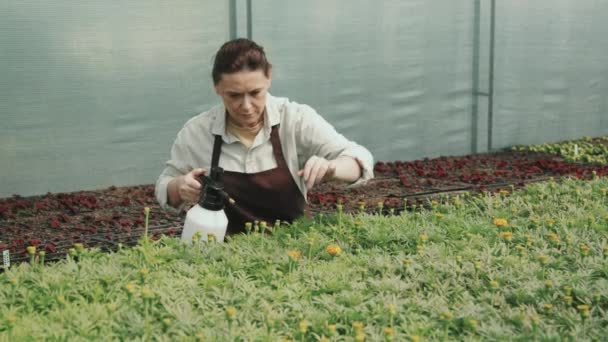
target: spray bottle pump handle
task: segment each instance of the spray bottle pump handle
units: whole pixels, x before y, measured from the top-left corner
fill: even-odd
[[[216,182],[212,178],[202,173],[199,177],[199,183],[201,183],[201,185],[208,184],[213,184]],[[229,196],[227,192],[226,192],[222,189],[216,189],[217,191],[221,196],[224,200],[224,201],[228,203],[233,204],[235,203],[235,200]],[[203,182],[200,181],[202,180]]]

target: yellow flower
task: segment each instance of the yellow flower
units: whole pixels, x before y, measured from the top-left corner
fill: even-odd
[[[553,286],[553,282],[550,280],[546,280],[544,283],[545,287],[548,288],[552,288]]]
[[[305,320],[301,320],[299,324],[299,329],[302,334],[306,333],[308,329],[309,325],[309,323]]]
[[[428,235],[426,234],[421,234],[420,233],[419,238],[422,242],[427,242],[428,240]]]
[[[453,314],[449,311],[445,310],[440,316],[439,319],[443,321],[448,321],[452,319],[453,318]]]
[[[509,242],[512,241],[513,235],[513,233],[509,231],[504,231],[506,232],[500,232],[500,237]]]
[[[207,236],[207,238],[209,242],[213,242],[217,241],[216,235],[212,233],[208,233]]]
[[[172,320],[169,318],[164,318],[162,321],[162,322],[165,327],[169,327],[172,323]]]
[[[474,263],[474,267],[476,270],[480,270],[482,266],[482,263],[479,261],[475,261]]]
[[[545,264],[547,264],[549,259],[546,255],[542,254],[541,253],[538,257],[539,262],[544,265]]]
[[[358,322],[354,322],[353,321],[352,326],[355,331],[361,331],[363,328],[364,327],[362,322],[360,322],[356,321]]]
[[[416,249],[418,253],[419,253],[423,251],[424,251],[424,246],[422,245],[417,245]]]
[[[60,294],[59,296],[58,294],[56,298],[57,302],[61,303],[65,303],[65,299],[64,295]]]
[[[6,317],[7,322],[11,325],[14,325],[16,323],[17,319],[17,318],[14,314],[10,313],[12,314],[8,314]]]
[[[500,189],[502,190],[499,190],[499,194],[503,196],[505,196],[509,194],[509,191],[504,189]]]
[[[525,235],[526,239],[526,245],[528,246],[532,246],[534,244],[534,240],[532,236],[529,234],[527,234]]]
[[[154,297],[154,293],[153,292],[150,288],[146,287],[143,287],[141,291],[142,298],[149,299]]]
[[[339,245],[333,244],[331,244],[327,246],[326,250],[330,255],[335,256],[339,255],[342,251],[341,247]]]
[[[543,308],[547,311],[551,310],[553,308],[553,304],[547,303],[546,302],[543,306]]]
[[[9,282],[13,285],[17,285],[18,281],[19,280],[15,277],[11,277],[9,280]]]
[[[203,234],[199,231],[195,232],[192,236],[192,240],[195,244],[196,243],[201,239],[202,235]]]
[[[199,341],[205,341],[205,336],[203,332],[201,331],[200,331],[196,333],[195,336],[198,342]]]
[[[84,249],[84,245],[81,243],[74,243],[74,248],[78,251],[80,251]]]
[[[411,341],[412,342],[420,342],[421,340],[421,338],[417,335],[410,335],[409,337]]]
[[[387,306],[389,313],[389,314],[394,315],[396,314],[396,306],[394,304],[390,304]]]
[[[290,259],[294,261],[298,260],[302,256],[302,252],[295,250],[290,250],[292,251],[288,251],[287,254]]]
[[[583,256],[587,256],[589,253],[590,249],[586,244],[582,243],[579,244],[580,251]]]
[[[563,299],[566,304],[571,304],[573,299],[572,296],[568,295],[566,296],[564,296]]]
[[[499,287],[499,283],[496,281],[490,281],[490,287],[493,289],[497,289]]]
[[[385,327],[383,330],[383,331],[386,336],[391,338],[394,337],[395,333],[395,332],[394,328],[390,327]]]
[[[361,332],[362,333],[357,333],[355,337],[355,341],[357,342],[361,342],[365,341],[365,334]]]
[[[520,245],[518,245],[515,247],[517,251],[521,254],[523,254],[525,251],[526,250],[524,246]]]
[[[237,310],[236,308],[232,306],[227,306],[225,310],[226,317],[230,320],[234,319],[235,318],[237,314]]]
[[[545,221],[547,224],[548,225],[551,227],[556,223],[556,220],[552,219],[546,219]]]
[[[329,332],[331,336],[335,335],[336,331],[336,325],[334,324],[329,324],[327,327]]]
[[[540,323],[540,317],[537,315],[531,315],[530,318],[531,323],[535,325],[541,324]]]
[[[590,315],[590,306],[585,304],[580,304],[582,305],[577,305],[577,308],[583,317],[589,317]]]
[[[550,240],[556,244],[558,244],[560,243],[560,239],[558,235],[556,233],[550,232],[552,233],[548,233],[547,236],[549,239]]]
[[[506,219],[502,218],[496,218],[493,220],[493,224],[499,227],[504,227],[508,225],[508,223]]]
[[[139,270],[138,272],[141,277],[144,278],[149,274],[149,270],[145,267],[144,267],[140,269]]]
[[[36,252],[36,246],[28,246],[26,249],[28,254],[31,256],[35,254]]]
[[[435,217],[438,219],[442,219],[444,218],[444,214],[440,213],[435,213]]]
[[[130,282],[125,285],[125,289],[131,294],[133,294],[135,292],[136,286],[133,282]]]
[[[569,286],[565,286],[564,289],[564,290],[566,294],[567,295],[571,295],[572,289],[573,288]]]

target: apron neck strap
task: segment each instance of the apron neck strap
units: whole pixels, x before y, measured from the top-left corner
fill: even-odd
[[[282,149],[278,132],[279,124],[272,126],[270,139],[272,144],[273,149],[273,153],[278,166],[284,167],[287,165],[284,157]],[[223,142],[221,135],[215,135],[215,137],[212,156],[211,167],[215,167],[219,166],[219,161],[221,150],[221,146]]]

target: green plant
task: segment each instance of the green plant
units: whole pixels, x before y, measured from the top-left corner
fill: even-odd
[[[103,340],[195,339],[220,340],[376,340],[558,340],[563,339],[602,340],[607,333],[608,285],[606,278],[608,267],[608,179],[600,178],[586,182],[567,179],[537,184],[506,196],[499,194],[459,198],[456,202],[438,201],[432,209],[387,216],[366,214],[356,215],[342,213],[273,227],[273,234],[246,234],[235,236],[226,244],[207,243],[194,247],[167,237],[107,254],[75,244],[70,258],[41,267],[25,263],[9,269],[0,276],[0,340],[74,339]]]

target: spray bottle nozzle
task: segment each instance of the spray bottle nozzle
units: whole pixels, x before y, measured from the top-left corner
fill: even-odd
[[[204,179],[204,186],[199,199],[199,205],[205,209],[214,210],[220,210],[224,209],[226,201],[234,202],[224,190],[223,179],[223,168],[219,167],[212,167],[209,176],[201,175],[201,178]]]

